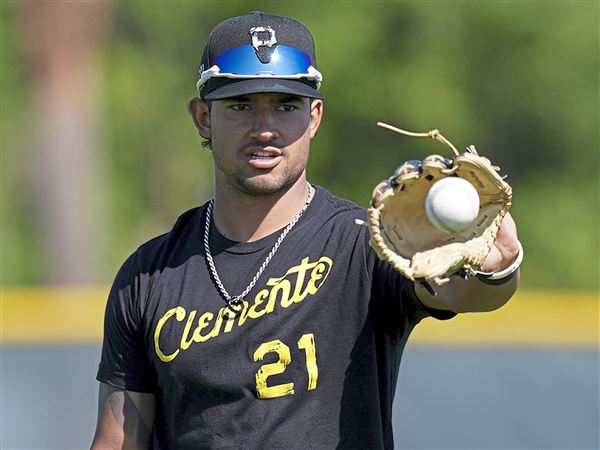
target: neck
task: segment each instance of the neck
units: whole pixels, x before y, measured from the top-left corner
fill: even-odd
[[[216,189],[213,210],[213,220],[220,232],[229,239],[240,242],[253,242],[269,235],[289,224],[302,209],[308,197],[309,191],[305,176],[301,176],[290,188],[271,194],[265,195],[252,195],[230,189]]]

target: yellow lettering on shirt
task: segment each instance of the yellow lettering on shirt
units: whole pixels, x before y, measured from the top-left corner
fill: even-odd
[[[234,315],[227,306],[222,307],[216,314],[209,311],[204,312],[199,316],[196,327],[192,330],[196,316],[201,313],[197,310],[186,311],[183,307],[179,306],[169,309],[159,320],[154,331],[155,352],[159,359],[166,363],[173,361],[181,351],[187,351],[193,343],[202,343],[218,337],[222,333],[230,333],[237,321],[237,327],[242,327],[248,319],[255,320],[265,317],[274,312],[278,307],[286,309],[295,304],[300,304],[309,297],[315,295],[325,282],[333,265],[333,261],[324,255],[314,262],[310,262],[308,257],[302,259],[300,264],[292,267],[281,277],[268,279],[265,284],[265,288],[258,292],[251,303],[244,299],[242,305],[242,310],[238,315]],[[178,332],[176,327],[171,327],[174,333],[180,333],[181,338],[179,348],[167,355],[159,345],[161,333],[166,322],[170,320],[174,315],[177,322],[182,322],[187,318],[184,326]]]
[[[175,359],[179,353],[180,350],[178,349],[169,355],[164,354],[160,347],[159,340],[161,331],[165,323],[174,315],[176,316],[176,320],[180,322],[184,319],[186,312],[183,307],[178,306],[167,311],[159,320],[156,327],[154,335],[155,349],[156,355],[164,362],[169,362]]]

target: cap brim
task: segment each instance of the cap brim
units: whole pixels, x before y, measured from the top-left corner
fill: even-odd
[[[254,78],[252,79],[240,79],[242,80],[229,79],[224,83],[201,97],[205,100],[219,100],[227,98],[248,95],[256,93],[279,93],[319,99],[325,98],[317,90],[308,84],[299,80],[281,79]]]

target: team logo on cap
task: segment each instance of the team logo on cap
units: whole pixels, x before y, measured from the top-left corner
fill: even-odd
[[[272,28],[267,26],[268,27],[254,27],[249,30],[252,40],[252,45],[255,50],[257,56],[260,61],[265,64],[270,63],[277,41],[275,36],[275,32]]]

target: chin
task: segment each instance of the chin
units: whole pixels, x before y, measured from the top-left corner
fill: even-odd
[[[255,176],[247,178],[238,178],[237,184],[242,192],[253,195],[268,195],[287,190],[293,186],[298,179],[299,175],[293,178],[287,177],[279,177],[275,178],[269,175],[261,176]]]

